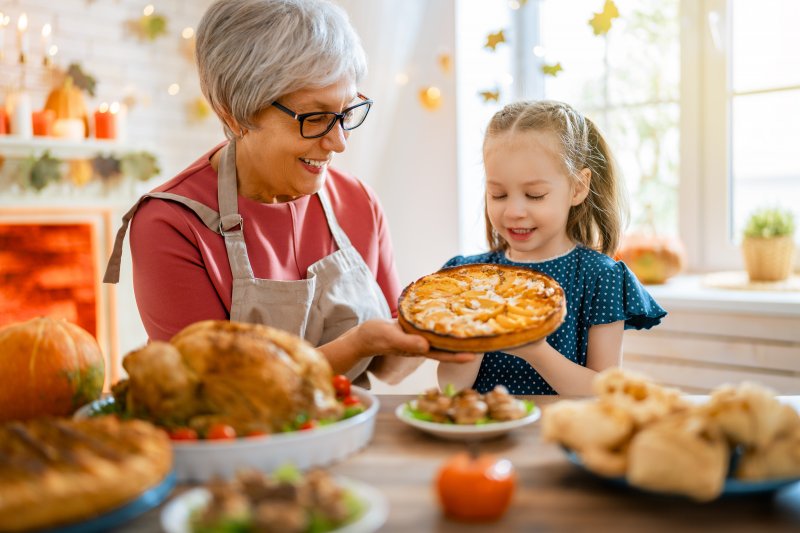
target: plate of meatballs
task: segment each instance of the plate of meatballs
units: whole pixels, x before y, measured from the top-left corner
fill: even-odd
[[[442,391],[431,389],[421,394],[414,400],[401,404],[394,413],[402,422],[442,439],[465,441],[483,440],[502,436],[513,430],[535,422],[541,415],[541,410],[530,401],[518,399],[508,393],[504,387],[499,386],[490,392],[483,394],[471,389],[455,391],[447,387]]]

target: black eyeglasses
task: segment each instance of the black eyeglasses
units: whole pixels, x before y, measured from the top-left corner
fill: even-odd
[[[323,137],[332,129],[338,120],[345,131],[353,130],[363,123],[374,101],[358,92],[357,97],[363,101],[346,109],[339,113],[333,112],[316,112],[299,114],[274,101],[272,105],[289,115],[299,122],[301,137],[309,139]]]

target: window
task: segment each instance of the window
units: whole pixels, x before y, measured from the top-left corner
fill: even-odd
[[[795,154],[800,137],[797,130],[800,114],[800,40],[793,23],[800,15],[800,3],[793,0],[767,0],[756,2],[741,0],[716,0],[703,3],[702,8],[687,0],[684,6],[695,21],[701,64],[696,66],[699,80],[697,106],[702,116],[698,142],[708,147],[696,156],[702,165],[698,170],[704,180],[686,191],[699,197],[698,241],[694,245],[706,268],[718,269],[735,267],[741,264],[738,243],[747,217],[756,207],[780,206],[794,209],[796,220],[800,223],[800,162]],[[684,175],[689,183],[692,177]]]
[[[648,229],[652,223],[660,234],[680,234],[689,251],[690,269],[701,271],[740,269],[742,264],[738,241],[747,216],[757,207],[778,205],[793,208],[800,224],[800,159],[794,155],[800,138],[800,36],[792,27],[800,17],[800,3],[795,0],[705,0],[614,0],[619,13],[607,34],[595,35],[588,21],[604,8],[604,0],[534,1],[524,2],[481,2],[483,11],[467,2],[458,3],[462,11],[471,11],[473,33],[463,32],[464,14],[457,21],[460,39],[479,40],[498,28],[500,16],[489,17],[492,10],[508,12],[507,37],[508,55],[494,53],[492,67],[473,68],[463,64],[459,70],[471,71],[471,87],[459,80],[459,121],[465,115],[463,101],[476,96],[478,72],[484,86],[502,86],[503,72],[513,73],[513,85],[502,92],[500,102],[484,104],[479,123],[481,132],[493,111],[517,98],[545,98],[567,101],[596,121],[607,136],[626,180],[631,208],[631,230]],[[462,153],[464,144],[459,142],[462,197],[462,246],[475,250],[475,215],[479,207],[463,193],[467,186],[475,190],[476,177]],[[563,68],[555,76],[543,74],[543,66]],[[485,60],[486,50],[476,49],[470,53]],[[476,36],[477,20],[483,21],[482,36]],[[461,138],[473,134],[459,125]],[[469,47],[457,42],[459,54]]]

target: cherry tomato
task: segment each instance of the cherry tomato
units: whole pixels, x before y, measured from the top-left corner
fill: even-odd
[[[353,395],[347,395],[342,401],[342,403],[346,406],[350,406],[357,405],[361,403],[360,399],[357,396]]]
[[[186,427],[180,427],[176,428],[169,432],[169,436],[171,440],[180,441],[193,441],[198,440],[198,433],[193,429]]]
[[[469,521],[489,521],[499,519],[509,506],[516,486],[516,474],[510,461],[489,455],[475,457],[466,453],[460,453],[449,460],[440,468],[436,482],[436,486],[440,501],[446,515],[456,520]]]
[[[307,420],[300,425],[298,429],[302,431],[303,430],[309,430],[317,427],[319,423],[315,420]]]
[[[336,395],[339,398],[344,398],[350,395],[351,391],[351,383],[349,379],[344,374],[334,375],[333,380],[332,380]]]
[[[216,423],[211,425],[205,437],[210,440],[231,440],[236,438],[236,431],[232,426],[221,423]]]

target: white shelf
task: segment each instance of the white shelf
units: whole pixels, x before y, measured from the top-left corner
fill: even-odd
[[[107,140],[87,139],[78,141],[49,137],[22,138],[14,135],[0,135],[0,155],[10,158],[21,157],[27,157],[32,155],[39,156],[47,150],[52,156],[63,159],[73,159],[92,158],[100,154],[118,153],[132,151],[133,147],[115,140]]]
[[[800,291],[787,291],[783,292],[769,291],[723,289],[704,286],[703,275],[682,275],[671,279],[663,285],[647,285],[646,288],[659,304],[669,311],[686,310],[708,311],[729,314],[752,314],[795,317],[800,317]]]

